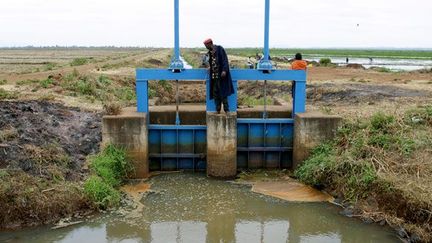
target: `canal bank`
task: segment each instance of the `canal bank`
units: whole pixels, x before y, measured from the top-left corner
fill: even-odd
[[[151,188],[140,201],[144,206],[139,210],[135,210],[137,206],[132,205],[92,219],[84,223],[55,230],[45,227],[24,230],[17,232],[1,233],[0,241],[21,241],[44,242],[54,241],[65,242],[107,242],[128,240],[135,242],[283,242],[358,242],[359,238],[363,242],[397,242],[398,239],[391,229],[372,224],[366,224],[357,219],[349,218],[339,214],[336,206],[326,203],[293,203],[251,192],[250,186],[210,179],[201,174],[170,173],[152,177],[148,182]]]

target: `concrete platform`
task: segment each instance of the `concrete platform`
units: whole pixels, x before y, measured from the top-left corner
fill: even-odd
[[[340,125],[342,121],[342,117],[335,115],[328,115],[318,112],[307,112],[299,114],[295,115],[294,132],[293,161],[293,169],[295,169],[302,164],[302,162],[308,158],[312,149],[321,143],[334,138],[336,134],[337,130]]]
[[[124,148],[127,154],[131,160],[135,169],[130,176],[131,178],[138,179],[145,178],[149,176],[148,157],[148,140],[147,117],[147,113],[138,113],[138,112],[126,109],[119,115],[107,115],[102,118],[102,140],[101,147],[103,148],[109,144],[112,144]]]
[[[207,114],[207,175],[211,177],[227,179],[235,178],[237,171],[237,115],[235,112],[231,112],[226,115],[209,112]]]

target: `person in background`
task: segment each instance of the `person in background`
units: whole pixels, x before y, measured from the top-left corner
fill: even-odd
[[[292,70],[306,70],[307,68],[307,62],[303,60],[302,61],[302,57],[301,53],[296,53],[295,55],[295,59],[292,63],[291,66]],[[294,90],[294,84],[292,84],[291,89],[291,94],[294,99],[295,88]]]
[[[254,61],[253,63],[252,58],[250,55],[248,58],[247,65],[249,69],[254,69]]]
[[[210,90],[210,99],[215,99],[216,110],[219,115],[221,108],[222,102],[225,113],[229,113],[229,108],[228,101],[227,97],[235,92],[234,90],[231,76],[229,66],[227,55],[223,47],[218,45],[214,45],[212,39],[209,38],[204,41],[204,44],[208,51],[209,60]]]
[[[301,53],[296,53],[294,62],[292,62],[291,66],[292,70],[306,70],[307,68],[307,62],[303,60],[302,61],[302,57]]]

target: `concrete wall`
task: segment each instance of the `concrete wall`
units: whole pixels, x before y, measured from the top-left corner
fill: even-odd
[[[134,165],[135,170],[130,176],[135,179],[146,178],[149,174],[148,147],[148,138],[147,115],[146,113],[139,113],[129,109],[130,110],[123,110],[120,115],[112,116],[104,116],[102,126],[102,142],[101,146],[102,148],[106,146],[110,143],[125,148],[129,157]]]
[[[335,137],[337,129],[341,123],[342,119],[340,116],[330,115],[326,115],[321,113],[315,112],[308,112],[295,115],[294,132],[293,162],[293,169],[295,169],[302,164],[303,161],[308,158],[312,149],[319,144],[324,141],[329,140]]]
[[[187,125],[206,125],[206,109],[205,105],[179,105],[179,116],[182,124]],[[176,109],[175,105],[166,105],[162,106],[150,106],[150,124],[168,124],[170,125],[175,124],[176,114]],[[287,103],[283,103],[283,105],[271,105],[267,106],[267,112],[268,118],[282,118],[291,117],[291,108]],[[247,107],[242,107],[238,109],[237,114],[237,118],[262,118],[263,106],[256,106],[251,108]],[[131,107],[129,108],[124,108],[127,110],[136,110],[136,107]]]
[[[235,178],[237,171],[237,113],[219,114],[208,112],[207,115],[207,175],[212,177],[221,178]]]

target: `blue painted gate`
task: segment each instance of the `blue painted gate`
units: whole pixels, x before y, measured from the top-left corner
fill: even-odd
[[[263,72],[259,70],[241,70],[231,70],[234,84],[235,93],[228,98],[231,113],[237,111],[237,80],[255,81],[260,80],[291,81],[294,86],[292,117],[280,119],[271,119],[267,118],[264,110],[263,118],[237,119],[237,139],[238,147],[237,166],[239,170],[246,169],[269,168],[289,168],[292,163],[292,158],[294,115],[305,111],[305,91],[306,71],[274,70],[270,72]],[[206,169],[206,125],[181,125],[177,114],[176,124],[170,125],[149,124],[149,148],[150,170],[182,170],[201,171]],[[150,115],[148,105],[148,80],[167,80],[198,81],[207,80],[207,71],[203,69],[188,69],[178,73],[163,69],[137,69],[137,106],[138,112],[146,112]],[[214,100],[208,99],[209,83],[207,81],[206,112],[215,112]]]

